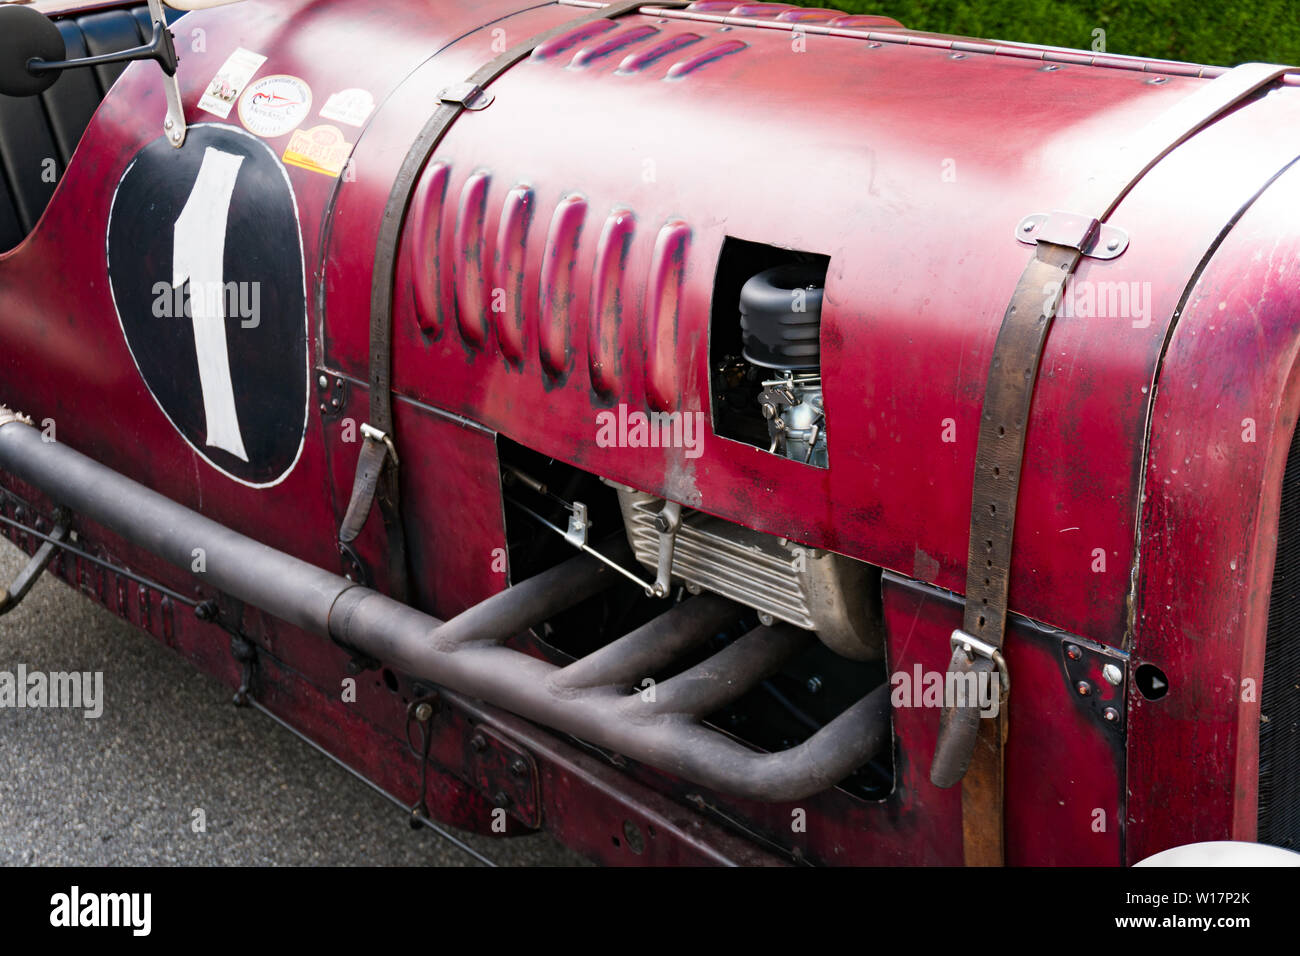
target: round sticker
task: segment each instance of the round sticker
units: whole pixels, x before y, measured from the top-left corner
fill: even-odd
[[[198,454],[229,477],[257,488],[277,484],[290,472],[301,453],[306,429],[309,389],[305,271],[296,201],[286,170],[266,143],[225,123],[191,125],[184,149],[176,150],[160,137],[139,152],[124,172],[110,207],[106,247],[110,290],[128,348],[148,390],[171,423]]]
[[[269,138],[287,134],[297,127],[309,114],[312,101],[311,89],[301,78],[280,74],[261,78],[247,87],[239,103],[239,117],[244,126],[252,133]]]

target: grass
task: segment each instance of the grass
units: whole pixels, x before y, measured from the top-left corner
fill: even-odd
[[[1206,3],[1193,0],[1150,0],[1140,3],[1115,0],[895,0],[791,0],[803,6],[828,6],[852,12],[890,15],[912,29],[1010,41],[1030,42],[1130,55],[1231,66],[1251,60],[1300,65],[1300,4],[1295,0],[1257,0],[1251,3]]]

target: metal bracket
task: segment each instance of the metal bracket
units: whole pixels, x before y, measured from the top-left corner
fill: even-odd
[[[567,542],[580,549],[584,549],[587,545],[590,526],[587,507],[583,502],[575,501],[568,506],[569,510],[568,528],[564,535]]]
[[[468,738],[465,764],[470,782],[490,799],[497,808],[507,811],[527,826],[535,829],[541,827],[541,817],[539,777],[536,761],[529,752],[489,727],[479,724]]]
[[[504,500],[546,528],[558,534],[579,550],[591,556],[629,580],[640,586],[648,597],[657,597],[654,584],[644,580],[586,543],[586,537],[591,524],[587,519],[585,504],[579,502],[565,503],[565,507],[570,509],[569,530],[562,529],[517,500],[507,496]]]
[[[1127,250],[1129,243],[1129,236],[1125,230],[1083,215],[1059,211],[1048,214],[1033,214],[1022,219],[1016,229],[1015,236],[1021,242],[1032,245],[1041,241],[1078,250],[1085,256],[1101,260],[1114,259]]]
[[[468,82],[454,84],[446,88],[439,93],[439,99],[442,104],[457,105],[467,110],[476,111],[484,109],[494,101],[494,95],[477,84]]]
[[[167,108],[166,116],[163,123],[164,132],[170,144],[177,149],[182,147],[186,139],[187,125],[182,104],[178,79],[174,68],[168,73],[164,67],[164,92]],[[151,20],[154,25],[155,41],[161,44],[164,58],[173,64],[177,62],[172,35],[163,12],[160,0],[147,0]]]
[[[409,826],[413,829],[417,829],[430,819],[427,797],[428,790],[427,783],[429,759],[433,737],[431,722],[441,707],[441,697],[436,690],[410,701],[407,707],[406,734],[408,745],[420,757],[420,785],[418,802],[410,808]],[[421,740],[420,748],[416,750],[410,739],[410,732],[413,723],[419,728]]]
[[[1123,654],[1070,635],[1064,635],[1060,647],[1061,658],[1067,683],[1067,692],[1100,724],[1108,730],[1120,735],[1124,733],[1127,709],[1124,690],[1128,671],[1128,658]]]
[[[240,684],[232,699],[236,707],[245,707],[249,705],[250,695],[254,692],[257,673],[257,650],[255,645],[242,634],[231,631],[231,654],[241,667],[241,677]]]
[[[0,589],[0,616],[8,613],[18,606],[29,592],[36,581],[47,568],[59,551],[61,542],[68,536],[68,513],[61,508],[54,511],[55,526],[39,549],[34,553],[29,562],[6,589]]]
[[[654,589],[654,597],[663,597],[667,595],[671,584],[671,577],[677,532],[681,525],[681,504],[667,499],[662,508],[655,518],[655,526],[659,534],[657,573]]]
[[[369,587],[371,583],[371,576],[368,569],[354,548],[342,542],[336,542],[338,548],[342,570],[346,578],[363,587]]]
[[[229,636],[231,656],[240,666],[240,683],[232,698],[232,703],[239,708],[249,707],[257,687],[258,665],[258,647],[244,630],[242,624],[246,606],[244,602],[224,592],[217,592],[214,596],[203,601],[194,607],[196,619],[215,625]]]
[[[348,382],[343,376],[318,368],[314,371],[318,397],[318,408],[323,420],[330,421],[342,415],[348,404],[349,393]]]

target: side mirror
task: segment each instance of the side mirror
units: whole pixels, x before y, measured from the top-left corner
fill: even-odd
[[[148,59],[157,61],[164,72],[167,115],[163,125],[169,142],[178,149],[184,143],[186,123],[175,76],[178,62],[171,33],[167,28],[159,0],[148,0],[153,29],[150,43],[122,51],[74,59],[65,59],[66,49],[61,33],[54,22],[30,7],[0,4],[0,94],[15,96],[37,95],[50,87],[63,70],[75,68]]]
[[[176,74],[178,62],[172,35],[167,27],[160,0],[147,0],[153,27],[150,43],[124,51],[66,60],[66,48],[59,29],[49,18],[30,7],[0,2],[0,94],[19,97],[38,95],[50,87],[64,69],[148,59],[157,61],[165,74],[164,89],[168,112],[163,126],[168,140],[175,149],[183,145],[187,130]],[[168,5],[181,10],[197,10],[234,3],[239,0],[168,0]]]
[[[10,5],[0,6],[0,94],[19,97],[37,95],[50,87],[58,78],[58,72],[53,70],[31,70],[30,63],[62,61],[67,52],[60,30],[51,20],[31,7]]]

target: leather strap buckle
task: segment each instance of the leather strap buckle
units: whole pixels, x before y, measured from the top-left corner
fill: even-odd
[[[1001,702],[1005,703],[1009,696],[1010,684],[1009,669],[1000,648],[977,638],[961,629],[955,629],[950,636],[950,645],[954,653],[964,653],[971,663],[979,656],[989,660],[998,667],[1000,685],[999,696]]]
[[[369,441],[374,441],[383,444],[388,452],[391,456],[395,465],[401,464],[394,444],[390,436],[385,432],[378,429],[367,423],[362,423],[360,429],[364,437]]]

